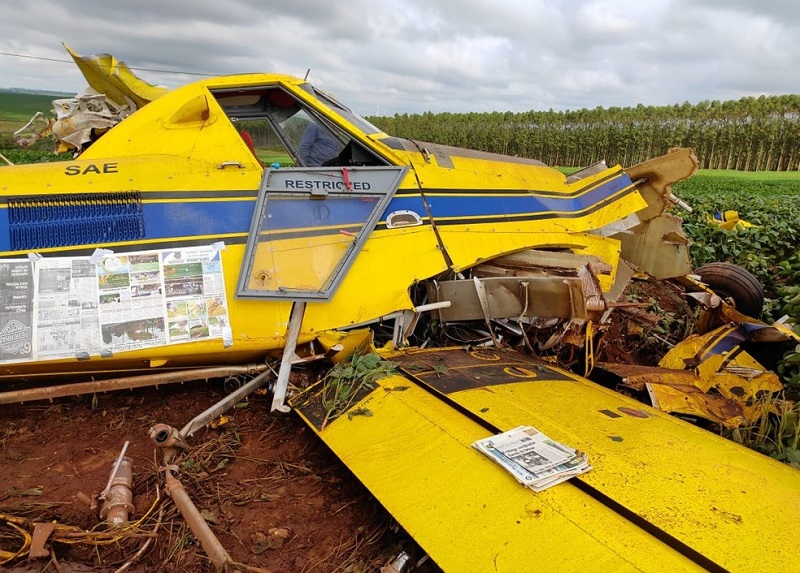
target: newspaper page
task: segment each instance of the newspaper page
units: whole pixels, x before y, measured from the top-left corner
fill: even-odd
[[[535,475],[565,462],[574,456],[574,451],[558,444],[530,426],[520,426],[491,439],[492,445],[506,456],[514,460],[530,472]]]
[[[97,264],[98,318],[103,349],[116,352],[166,344],[163,284],[158,252],[106,256]]]
[[[96,355],[206,339],[223,338],[226,342],[232,338],[220,251],[216,244],[211,246],[111,254],[98,257],[45,257],[34,260],[0,260],[0,363]]]
[[[33,326],[32,322],[33,312],[33,297],[34,287],[33,280],[32,263],[27,260],[16,260],[12,261],[0,261],[0,362],[25,360],[31,357],[33,345]]]
[[[531,426],[520,426],[501,434],[476,441],[473,446],[501,465],[521,483],[535,491],[540,491],[591,469],[585,454],[576,451],[549,438]]]
[[[85,349],[98,347],[97,298],[97,273],[95,267],[85,258],[42,258],[37,261],[37,288],[35,294],[35,357],[44,359],[73,356]]]
[[[161,253],[161,262],[163,270],[166,300],[167,335],[170,343],[196,340],[204,338],[223,338],[230,329],[220,252],[212,247],[166,251]]]

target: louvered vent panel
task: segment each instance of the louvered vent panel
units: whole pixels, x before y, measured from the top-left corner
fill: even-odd
[[[131,241],[145,238],[145,233],[140,192],[120,192],[118,193],[78,194],[8,199],[8,211],[12,250],[29,250],[77,245]]]

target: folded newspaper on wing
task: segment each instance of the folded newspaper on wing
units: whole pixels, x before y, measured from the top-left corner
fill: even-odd
[[[476,441],[473,446],[501,465],[522,484],[531,489],[538,492],[592,469],[585,454],[554,441],[531,426],[519,426],[506,432]]]

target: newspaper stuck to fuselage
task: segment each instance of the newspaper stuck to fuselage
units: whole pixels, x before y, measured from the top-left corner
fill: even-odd
[[[180,343],[232,338],[221,255],[222,243],[204,246],[115,253],[109,251],[91,256],[61,257],[36,257],[0,260],[0,364],[40,360],[74,358],[81,359]]]
[[[519,426],[506,432],[476,441],[473,446],[506,469],[520,483],[534,491],[541,491],[592,469],[585,454],[554,441],[531,426]]]

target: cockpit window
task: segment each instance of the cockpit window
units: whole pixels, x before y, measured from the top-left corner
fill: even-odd
[[[309,84],[304,84],[302,87],[344,117],[351,123],[355,125],[365,133],[369,135],[377,133],[382,133],[380,129],[336,100],[333,96],[324,91],[314,87]]]
[[[220,90],[211,92],[260,163],[270,166],[277,164],[284,167],[303,167],[365,165],[386,165],[386,163],[362,146],[341,128],[305,105],[288,92],[277,86]],[[354,124],[368,132],[374,132],[375,128],[363,119],[356,123],[357,116],[331,99],[314,93],[325,104]]]

